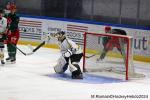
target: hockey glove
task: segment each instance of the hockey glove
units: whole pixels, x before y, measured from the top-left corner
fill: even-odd
[[[63,57],[70,57],[72,55],[72,51],[68,49],[67,52],[66,51],[63,55]]]
[[[11,39],[11,43],[16,44],[17,42],[17,38],[16,37],[12,37]]]
[[[9,42],[6,40],[5,39],[3,43],[6,44]]]

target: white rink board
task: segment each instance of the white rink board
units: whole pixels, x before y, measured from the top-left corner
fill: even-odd
[[[104,25],[99,25],[83,23],[66,21],[47,19],[33,18],[25,17],[21,17],[21,20],[28,21],[36,21],[41,22],[41,26],[40,27],[36,27],[26,26],[20,25],[19,27],[27,28],[29,30],[25,31],[21,31],[21,34],[33,33],[38,34],[43,34],[43,32],[50,33],[54,33],[61,30],[64,31],[66,31],[68,36],[72,39],[80,44],[83,44],[83,36],[84,30],[88,32],[100,33],[104,33]],[[150,31],[148,30],[144,30],[128,28],[120,27],[111,27],[113,28],[117,28],[124,29],[127,33],[129,36],[133,36],[134,38],[134,53],[135,55],[139,55],[145,57],[150,57]],[[26,40],[30,41],[31,39],[30,40],[26,38],[21,38],[21,40]],[[51,44],[52,42],[52,44],[56,42],[57,41],[53,40],[49,43]],[[32,41],[39,41],[41,40],[32,39]]]

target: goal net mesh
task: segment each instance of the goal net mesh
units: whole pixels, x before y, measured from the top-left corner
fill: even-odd
[[[93,72],[104,73],[108,75],[109,76],[114,76],[109,73],[115,73],[114,77],[117,76],[124,78],[127,80],[130,78],[136,78],[143,77],[143,75],[141,74],[135,73],[133,62],[133,47],[132,42],[133,44],[133,38],[130,36],[119,35],[111,34],[105,34],[89,33],[85,33],[84,36],[84,48],[83,67],[83,71],[88,72]]]

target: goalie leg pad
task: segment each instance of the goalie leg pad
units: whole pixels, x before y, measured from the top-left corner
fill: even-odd
[[[65,72],[67,70],[68,64],[66,61],[66,60],[62,55],[58,60],[57,64],[54,66],[54,68],[55,72],[61,74]]]

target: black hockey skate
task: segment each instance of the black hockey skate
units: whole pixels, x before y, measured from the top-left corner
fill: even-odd
[[[82,73],[78,70],[77,70],[73,72],[72,73],[72,77],[71,75],[72,79],[83,79],[83,77]]]
[[[7,60],[5,61],[10,62],[11,60],[11,58],[9,57],[5,59]]]
[[[4,60],[1,60],[1,64],[4,65],[5,64]]]
[[[10,57],[6,58],[6,61],[11,63],[15,63],[16,62],[16,58],[13,58]]]
[[[14,63],[16,63],[16,59],[14,58],[9,61],[13,64]]]

